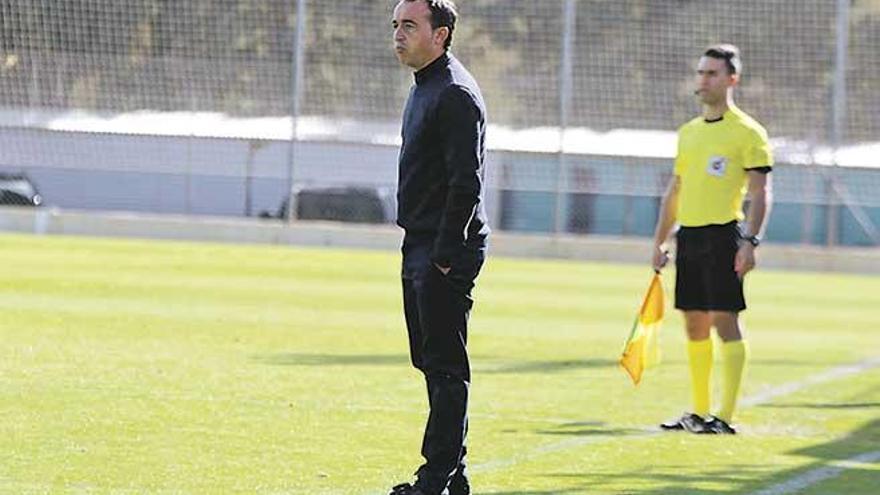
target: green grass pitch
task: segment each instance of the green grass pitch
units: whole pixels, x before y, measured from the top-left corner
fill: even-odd
[[[381,495],[417,468],[426,401],[422,378],[409,366],[400,297],[399,258],[395,253],[251,246],[2,235],[0,249],[0,494],[256,493]],[[880,278],[759,271],[748,277],[745,320],[753,354],[743,396],[777,395],[739,411],[740,436],[721,437],[657,433],[654,425],[685,410],[689,396],[680,316],[671,311],[662,330],[663,363],[635,389],[615,363],[651,273],[646,266],[490,258],[477,285],[470,340],[473,369],[470,440],[472,475],[476,494],[513,495],[566,494],[749,494],[827,467],[840,472],[796,493],[864,495],[879,493],[880,463],[845,461],[880,448]],[[856,363],[864,365],[838,374],[842,366]],[[669,295],[673,273],[664,274]]]

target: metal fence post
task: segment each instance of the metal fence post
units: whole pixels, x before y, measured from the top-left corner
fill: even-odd
[[[559,145],[555,199],[554,230],[556,234],[564,233],[566,229],[566,219],[564,215],[567,163],[568,162],[565,149],[565,135],[569,120],[570,109],[572,104],[573,80],[573,54],[577,13],[576,0],[565,0],[562,11],[564,25],[562,34],[559,90],[560,116]]]
[[[850,0],[837,0],[836,39],[835,57],[831,101],[832,113],[830,134],[832,150],[832,168],[828,176],[829,186],[826,245],[830,246],[837,245],[840,227],[838,215],[841,210],[838,203],[840,196],[836,193],[837,169],[838,164],[837,155],[840,147],[843,143],[845,133],[847,96],[846,89],[846,76],[849,39],[850,7]]]
[[[307,13],[306,0],[297,0],[296,15],[296,24],[293,41],[293,55],[291,81],[291,136],[288,151],[288,195],[286,217],[287,223],[292,222],[296,215],[296,199],[294,177],[294,170],[296,158],[296,151],[298,136],[298,119],[300,115],[302,95],[304,91],[303,79],[305,48],[305,35]]]

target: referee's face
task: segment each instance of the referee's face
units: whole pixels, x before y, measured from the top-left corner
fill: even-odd
[[[696,87],[695,92],[702,104],[713,105],[726,101],[729,89],[736,85],[738,78],[735,74],[730,74],[724,60],[703,56],[699,61],[696,72]]]
[[[434,30],[431,25],[431,12],[426,1],[405,1],[401,0],[395,8],[392,21],[393,37],[395,52],[400,62],[416,70],[423,68],[442,54],[445,50],[444,44],[446,37],[447,28],[443,27]]]

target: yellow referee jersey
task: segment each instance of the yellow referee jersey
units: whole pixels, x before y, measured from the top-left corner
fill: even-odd
[[[747,188],[747,170],[764,167],[772,167],[773,159],[766,131],[760,124],[737,107],[731,106],[720,121],[707,122],[701,117],[696,118],[681,127],[678,133],[678,149],[673,172],[680,178],[677,219],[682,226],[692,227],[726,223],[743,219],[742,204]]]

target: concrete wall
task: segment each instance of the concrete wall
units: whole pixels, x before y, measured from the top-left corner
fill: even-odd
[[[68,211],[49,208],[25,208],[1,207],[0,212],[0,232],[34,233],[41,235],[74,235],[198,241],[360,248],[397,251],[401,238],[401,231],[393,226],[373,226],[318,222],[298,222],[288,226],[279,222],[217,217],[204,217],[101,212]],[[557,236],[500,233],[492,234],[491,253],[496,256],[571,259],[643,264],[647,267],[651,247],[650,240],[642,238],[622,238],[606,236]],[[802,245],[790,245],[766,243],[759,249],[759,262],[763,268],[806,271],[829,271],[880,275],[880,248],[826,248]]]
[[[62,132],[29,128],[0,128],[0,172],[26,172],[35,180],[47,204],[66,209],[235,217],[257,216],[262,211],[276,213],[290,186],[289,154],[292,150],[289,141],[245,139]],[[492,225],[500,230],[524,233],[546,234],[555,230],[559,214],[564,231],[614,236],[651,236],[657,215],[658,200],[672,167],[670,159],[591,155],[567,155],[563,161],[558,154],[493,150],[489,154],[486,206]],[[829,187],[829,177],[833,174],[848,202],[873,226],[880,225],[880,169],[832,168],[782,164],[774,171],[775,203],[766,238],[775,242],[823,244],[829,243],[848,245],[874,245],[850,207],[834,205],[836,198]],[[397,145],[303,140],[294,149],[293,181],[296,187],[361,186],[380,188],[392,199],[397,179]]]

